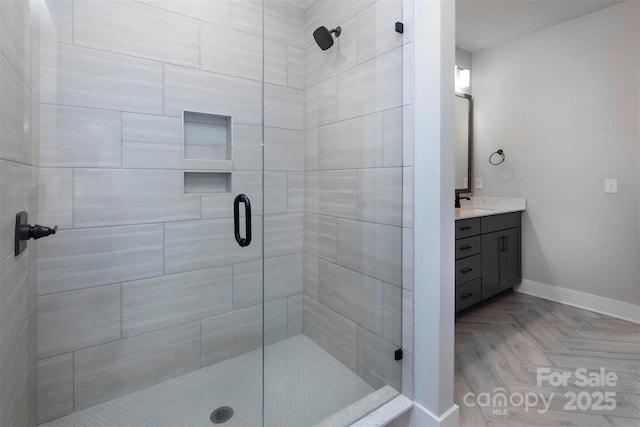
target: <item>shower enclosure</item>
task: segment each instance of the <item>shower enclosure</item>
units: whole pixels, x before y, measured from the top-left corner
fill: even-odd
[[[34,83],[29,103],[39,156],[30,170],[37,175],[38,202],[21,208],[42,225],[59,226],[56,234],[33,243],[24,255],[37,263],[37,421],[46,425],[203,426],[213,422],[241,426],[347,425],[402,392],[402,229],[410,226],[403,209],[403,119],[407,102],[403,97],[403,1],[394,0],[11,0],[14,10],[1,13],[24,14],[31,23],[29,52]],[[8,51],[1,56],[3,80],[20,73]],[[20,162],[3,156],[0,162],[11,179],[19,179]],[[313,35],[321,26],[322,40],[322,50]]]

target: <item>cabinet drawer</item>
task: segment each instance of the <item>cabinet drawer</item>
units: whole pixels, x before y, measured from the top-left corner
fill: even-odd
[[[455,245],[455,254],[456,260],[462,258],[466,257],[480,253],[481,249],[481,235],[472,237],[456,240]]]
[[[458,239],[473,236],[480,234],[480,218],[469,218],[455,221],[455,238]]]
[[[483,234],[522,226],[521,225],[521,212],[514,212],[512,213],[493,215],[481,217],[481,230]]]
[[[466,258],[461,259],[456,261],[455,266],[455,280],[456,286],[467,282],[480,277],[481,275],[481,266],[482,262],[480,253]]]
[[[460,286],[456,287],[456,299],[455,308],[456,312],[460,311],[468,307],[481,301],[481,279],[480,278],[464,284]]]

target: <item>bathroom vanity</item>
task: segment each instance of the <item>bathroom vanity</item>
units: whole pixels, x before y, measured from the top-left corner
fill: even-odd
[[[468,205],[456,210],[455,233],[455,267],[456,313],[508,289],[521,282],[521,214],[524,209],[524,199],[514,199],[518,201],[506,206]]]

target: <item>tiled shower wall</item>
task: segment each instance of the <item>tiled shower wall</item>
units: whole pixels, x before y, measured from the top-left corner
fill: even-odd
[[[36,377],[35,373],[36,353],[36,241],[29,242],[27,249],[17,257],[14,256],[14,233],[16,213],[23,210],[28,212],[31,225],[37,221],[38,183],[37,171],[39,130],[38,58],[39,40],[37,17],[37,2],[20,1],[0,1],[0,243],[0,426],[33,426],[36,422]]]
[[[41,240],[38,257],[38,375],[39,421],[51,419],[259,347],[262,342],[261,222],[262,194],[262,0],[171,1],[155,0],[48,0],[42,15],[40,197],[41,222],[61,227],[55,238]],[[303,142],[304,18],[301,2],[268,0],[265,7],[265,148],[265,303],[267,345],[302,332],[303,250]],[[183,109],[234,116],[233,194],[246,193],[252,199],[254,240],[250,247],[240,248],[233,238],[232,195],[182,196],[181,179],[186,165],[181,159],[181,115]]]
[[[411,318],[412,285],[410,281],[412,210],[410,199],[412,177],[411,162],[412,143],[409,129],[411,117],[410,81],[403,82],[403,62],[411,59],[411,31],[401,35],[394,30],[396,21],[406,22],[407,30],[411,30],[409,3],[398,0],[315,1],[305,12],[305,159],[304,240],[304,332],[375,388],[388,384],[411,396]],[[321,51],[310,36],[315,28],[321,25],[331,28],[341,26],[343,32],[329,51]],[[394,351],[402,345],[406,356],[401,363],[394,360]],[[404,299],[406,339],[402,340],[402,303]],[[407,374],[403,391],[401,385],[403,363]],[[403,254],[406,268],[403,275]]]

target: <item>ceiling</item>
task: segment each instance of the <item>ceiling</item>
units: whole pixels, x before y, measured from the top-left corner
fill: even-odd
[[[478,51],[568,20],[620,3],[625,0],[456,0],[456,46],[470,52]]]

